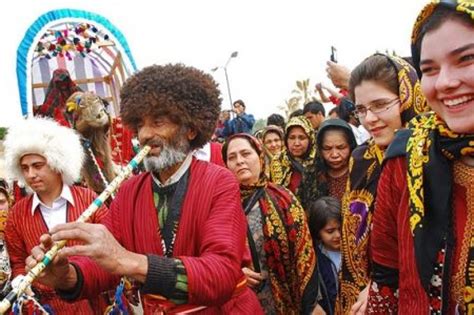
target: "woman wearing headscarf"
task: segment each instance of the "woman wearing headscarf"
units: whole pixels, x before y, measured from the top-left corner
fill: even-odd
[[[318,175],[317,177],[320,189],[324,194],[335,198],[341,201],[345,192],[349,171],[349,161],[351,153],[357,145],[355,137],[349,124],[341,119],[328,119],[321,124],[317,135],[318,161]]]
[[[368,311],[375,314],[397,313],[402,314],[474,314],[474,100],[474,22],[474,3],[470,1],[433,1],[424,8],[419,15],[412,34],[412,54],[414,63],[421,76],[421,88],[430,106],[434,111],[411,121],[411,128],[398,133],[393,145],[388,149],[384,166],[379,182],[376,210],[374,215],[371,245],[373,264],[372,284],[370,288]]]
[[[342,259],[340,278],[340,289],[337,305],[338,314],[348,314],[352,308],[354,312],[364,310],[366,306],[368,287],[370,276],[369,238],[376,197],[376,191],[381,169],[381,165],[385,151],[392,142],[394,138],[396,130],[404,127],[412,118],[426,109],[426,101],[420,90],[420,85],[415,69],[402,59],[396,57],[376,54],[367,58],[352,71],[350,81],[350,95],[356,106],[356,114],[364,127],[369,131],[371,138],[365,143],[359,146],[353,151],[349,166],[349,177],[346,194],[342,203],[342,241],[341,245]]]
[[[286,150],[281,153],[277,158],[272,160],[270,167],[270,180],[276,184],[287,188],[297,196],[305,210],[310,201],[318,199],[322,194],[318,189],[318,185],[314,176],[316,172],[316,145],[315,132],[309,120],[303,116],[295,116],[288,121],[285,130],[285,142]]]
[[[304,211],[295,197],[289,190],[269,182],[263,172],[264,154],[262,147],[256,138],[247,134],[236,134],[227,139],[223,147],[223,158],[227,166],[235,175],[240,183],[242,204],[247,218],[248,226],[248,242],[252,258],[252,268],[242,268],[247,277],[248,285],[255,290],[266,314],[309,314],[313,309],[317,294],[317,284],[316,259],[306,218]]]
[[[269,178],[270,172],[270,165],[272,160],[280,154],[285,149],[284,144],[284,138],[285,138],[283,130],[279,127],[274,125],[270,125],[262,129],[261,140],[265,154],[265,173]]]

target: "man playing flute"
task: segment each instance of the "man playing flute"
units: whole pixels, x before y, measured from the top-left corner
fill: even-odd
[[[146,172],[130,179],[121,186],[102,225],[71,223],[58,225],[41,238],[41,245],[35,248],[27,261],[27,266],[32,267],[43,258],[44,252],[51,247],[52,243],[61,239],[80,241],[84,244],[63,248],[40,280],[56,289],[64,299],[72,300],[93,296],[116,285],[122,275],[137,281],[142,295],[145,314],[176,312],[197,312],[201,314],[258,314],[262,312],[255,294],[247,287],[244,275],[241,270],[245,250],[246,221],[240,202],[239,184],[227,169],[193,158],[193,152],[211,139],[220,110],[220,93],[212,77],[197,69],[179,64],[162,66],[155,65],[139,71],[125,83],[121,92],[121,118],[135,132],[141,145],[148,145],[152,148],[145,160]]]

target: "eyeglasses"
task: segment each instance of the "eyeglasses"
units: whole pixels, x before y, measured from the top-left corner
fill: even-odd
[[[392,107],[396,105],[400,102],[400,101],[398,97],[390,100],[382,101],[375,103],[369,106],[360,105],[356,105],[355,112],[354,112],[356,116],[360,119],[365,118],[369,110],[374,114],[380,114],[387,111]]]

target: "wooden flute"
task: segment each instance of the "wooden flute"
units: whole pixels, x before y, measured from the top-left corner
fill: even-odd
[[[8,311],[13,304],[25,291],[49,264],[54,259],[57,254],[66,244],[66,240],[62,240],[55,243],[51,249],[46,253],[42,261],[38,263],[25,275],[19,275],[11,282],[18,282],[18,285],[15,286],[0,303],[0,314],[3,314]],[[75,222],[85,222],[94,214],[97,209],[101,207],[106,200],[117,190],[121,183],[125,180],[147,155],[151,149],[150,146],[144,146],[137,154],[115,178],[81,215]]]

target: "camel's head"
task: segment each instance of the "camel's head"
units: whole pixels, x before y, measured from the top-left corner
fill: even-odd
[[[105,106],[105,101],[92,92],[76,92],[70,96],[66,103],[67,116],[70,120],[71,126],[79,132],[84,133],[91,129],[96,129],[108,130],[110,123],[110,118]]]

